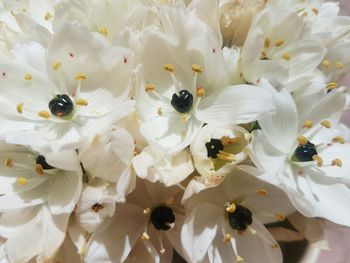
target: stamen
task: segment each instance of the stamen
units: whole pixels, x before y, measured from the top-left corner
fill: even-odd
[[[338,159],[334,159],[332,162],[332,166],[335,166],[342,167],[342,161],[341,160],[337,158]]]
[[[322,63],[323,66],[325,67],[329,67],[330,63],[330,61],[328,60],[324,60]]]
[[[344,67],[343,63],[340,62],[336,62],[335,64],[334,62],[334,66],[338,69],[342,69]]]
[[[268,191],[264,189],[260,189],[256,192],[260,195],[263,196],[267,196],[268,195]]]
[[[163,239],[163,234],[161,233],[158,234],[158,239],[160,246],[160,253],[163,254],[164,254],[166,250],[165,251]]]
[[[320,124],[326,128],[328,129],[331,128],[331,123],[327,120],[323,120]]]
[[[318,167],[321,167],[323,164],[323,160],[320,156],[316,155],[315,155],[312,157],[314,161],[316,161]]]
[[[167,222],[165,224],[171,228],[174,229],[175,225],[175,223],[171,223]]]
[[[168,205],[172,205],[173,204],[175,199],[174,198],[173,196],[171,197],[165,201],[165,204]]]
[[[146,84],[145,89],[146,92],[150,92],[154,91],[155,87],[153,84]]]
[[[196,88],[196,93],[197,97],[201,97],[200,98],[204,97],[205,93],[205,91],[203,87],[199,86],[197,87]]]
[[[196,64],[192,64],[192,71],[196,72],[197,73],[202,73],[202,67],[200,65]]]
[[[226,136],[222,137],[221,140],[222,145],[224,145],[225,146],[234,144],[238,143],[238,138],[230,138]]]
[[[335,82],[331,82],[327,84],[327,89],[333,90],[333,89],[337,88],[338,84]]]
[[[35,166],[35,170],[37,174],[42,175],[44,175],[44,170],[41,164],[36,164]]]
[[[272,244],[271,247],[275,249],[279,247],[278,243],[274,243],[276,244]]]
[[[236,258],[236,262],[244,262],[244,260],[241,256],[237,255]]]
[[[57,70],[62,66],[61,62],[58,61],[52,64],[52,68],[55,70]]]
[[[142,239],[145,240],[149,240],[150,238],[150,237],[147,232],[143,232],[141,236]]]
[[[226,207],[226,211],[230,213],[234,213],[236,210],[236,205],[234,203],[230,203],[229,206]]]
[[[303,128],[312,128],[313,126],[313,122],[310,120],[306,120],[304,123]]]
[[[319,13],[319,10],[316,8],[312,8],[312,12],[316,15],[320,14]]]
[[[266,52],[263,51],[262,50],[260,59],[263,60],[267,60],[268,58]]]
[[[47,111],[40,111],[39,113],[38,111],[38,116],[43,117],[41,118],[46,118],[46,119],[50,118],[50,113]]]
[[[271,42],[269,38],[265,38],[264,45],[265,48],[269,48],[271,43]]]
[[[345,139],[341,136],[337,136],[333,138],[332,141],[332,142],[337,143],[345,144]]]
[[[85,80],[86,78],[86,76],[82,73],[77,73],[75,77],[75,80]]]
[[[105,207],[101,204],[97,203],[96,203],[90,208],[96,213],[97,213],[102,209]]]
[[[98,29],[98,33],[99,33],[105,36],[108,35],[108,29],[106,27],[102,27]]]
[[[284,40],[283,39],[279,39],[275,42],[275,46],[278,47],[282,46],[284,44]]]
[[[298,135],[297,140],[300,146],[306,145],[308,141],[306,137],[304,136],[299,136]]]
[[[44,15],[44,20],[47,21],[52,18],[52,14],[50,12],[46,12],[45,17]]]
[[[160,106],[157,110],[157,113],[160,117],[163,113],[162,109]]]
[[[82,98],[78,98],[75,102],[77,105],[82,106],[87,106],[88,105],[88,101]]]
[[[16,109],[18,113],[22,113],[23,112],[23,108],[24,104],[21,102],[22,103],[18,103],[16,107]]]
[[[17,179],[17,184],[21,185],[22,186],[26,185],[28,182],[26,178],[21,177]]]
[[[175,67],[171,64],[166,64],[165,66],[164,64],[164,69],[167,71],[172,73],[175,72]]]
[[[4,162],[4,165],[9,168],[13,167],[13,159],[11,158],[6,158]]]
[[[181,120],[186,123],[188,122],[191,116],[192,115],[186,113],[181,116]]]
[[[217,155],[218,158],[222,160],[231,162],[236,160],[235,157],[235,155],[224,151],[220,150],[218,154]]]
[[[25,80],[28,81],[32,80],[32,75],[30,74],[26,74],[24,77]]]
[[[285,215],[281,213],[277,213],[279,214],[275,214],[275,219],[280,222],[281,222],[285,220]]]
[[[289,53],[286,53],[282,55],[282,58],[287,61],[290,61],[291,58]]]
[[[232,238],[231,234],[227,233],[226,233],[224,237],[223,242],[230,242]]]

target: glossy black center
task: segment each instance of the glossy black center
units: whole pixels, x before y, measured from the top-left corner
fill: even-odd
[[[166,206],[160,206],[153,209],[151,215],[151,221],[154,226],[157,230],[167,230],[171,227],[169,225],[175,222],[175,216],[172,209]]]
[[[41,166],[44,170],[55,169],[55,167],[53,167],[47,163],[45,157],[41,155],[40,155],[38,156],[37,156],[36,160],[36,164],[40,164]]]
[[[217,159],[217,153],[218,155],[219,151],[224,149],[224,147],[221,141],[222,140],[216,139],[211,139],[211,141],[205,144],[207,149],[207,156],[215,159],[216,157]]]
[[[292,159],[296,161],[303,162],[311,161],[313,160],[313,156],[318,154],[316,150],[316,148],[314,144],[308,141],[305,145],[299,146],[296,149],[293,155],[293,157]]]
[[[229,213],[228,211],[228,217],[229,225],[230,225],[232,229],[239,230],[244,231],[242,230],[246,230],[248,226],[252,224],[253,220],[251,211],[245,207],[240,205],[236,205],[236,209],[233,213]]]
[[[180,92],[176,93],[174,93],[172,97],[171,104],[176,111],[180,113],[184,113],[188,112],[191,108],[193,104],[193,96],[189,91],[185,90],[181,90]]]
[[[49,103],[49,108],[52,114],[58,117],[64,117],[69,116],[72,112],[74,108],[74,105],[72,101],[68,95],[64,94],[57,94]]]

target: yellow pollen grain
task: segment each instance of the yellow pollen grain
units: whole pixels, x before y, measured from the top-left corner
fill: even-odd
[[[6,158],[4,162],[4,164],[5,166],[10,168],[13,167],[13,159],[11,158]]]
[[[283,39],[279,39],[275,42],[275,46],[278,47],[282,46],[285,42]]]
[[[338,69],[342,69],[344,67],[343,63],[340,62],[336,62],[335,64],[334,62],[334,66]]]
[[[280,222],[281,222],[285,220],[285,215],[281,213],[277,213],[279,214],[275,214],[275,219]]]
[[[22,112],[23,114],[23,108],[24,104],[21,102],[22,103],[18,103],[16,106],[16,108],[17,112],[21,114]]]
[[[149,234],[147,232],[143,232],[141,236],[142,239],[145,240],[149,240],[150,238]]]
[[[30,74],[26,74],[24,77],[25,80],[28,81],[32,80],[32,75]]]
[[[331,123],[327,120],[323,120],[323,122],[322,120],[320,124],[324,127],[328,129],[331,128]]]
[[[86,76],[82,73],[77,73],[75,77],[75,80],[85,80],[86,78]]]
[[[313,126],[313,122],[310,120],[306,120],[304,123],[303,128],[312,128]]]
[[[148,92],[152,92],[155,88],[156,87],[152,84],[146,84],[145,87],[145,91]]]
[[[328,60],[324,60],[322,63],[322,64],[324,67],[328,67],[330,65],[330,61]]]
[[[88,101],[82,98],[78,98],[75,102],[77,105],[82,106],[87,106],[88,105]]]
[[[200,65],[196,64],[192,64],[191,68],[192,70],[193,71],[197,73],[202,73],[202,67]]]
[[[26,185],[28,182],[26,178],[21,177],[17,179],[17,184],[21,185],[22,186]]]
[[[306,137],[304,136],[299,136],[298,135],[297,140],[300,146],[306,145],[308,141]]]
[[[233,203],[230,204],[230,205],[226,207],[226,211],[229,213],[234,213],[236,210],[236,205]]]
[[[230,242],[232,238],[231,234],[227,233],[226,233],[223,240],[225,242]]]
[[[143,214],[148,215],[150,213],[151,209],[149,208],[147,208],[143,210]]]
[[[44,20],[47,21],[53,17],[51,13],[50,12],[46,12],[45,17],[44,15]]]
[[[102,27],[98,29],[98,33],[103,34],[101,35],[107,36],[108,34],[108,29],[106,27]]]
[[[283,59],[287,61],[290,61],[291,59],[290,54],[288,53],[284,53],[282,56]]]
[[[157,110],[157,113],[160,117],[163,113],[162,109],[160,106]]]
[[[331,82],[327,84],[327,88],[329,89],[333,89],[337,88],[338,84],[335,82]]]
[[[201,98],[205,96],[205,91],[203,87],[199,86],[197,87],[196,88],[196,96]]]
[[[38,116],[43,117],[41,118],[46,118],[46,119],[50,118],[50,113],[47,111],[40,111],[39,113],[38,111]]]
[[[175,67],[171,64],[166,64],[165,66],[164,64],[164,69],[169,72],[175,72]]]
[[[268,195],[268,191],[265,189],[260,189],[256,192],[260,195],[263,196],[267,196]]]
[[[269,38],[265,38],[264,42],[264,46],[265,48],[269,48],[271,44],[271,40]]]
[[[316,8],[312,8],[312,12],[316,15],[320,14],[319,13],[319,10]]]
[[[236,258],[236,262],[244,262],[244,260],[241,256],[237,255]]]
[[[58,61],[52,64],[52,69],[57,70],[62,66],[61,62]]]
[[[345,144],[345,139],[341,136],[337,136],[333,138],[332,141],[332,142],[337,143]]]
[[[320,156],[316,155],[315,155],[311,158],[315,161],[316,161],[317,166],[320,167],[323,165],[323,160]]]
[[[35,170],[37,174],[42,175],[44,175],[44,170],[42,166],[43,165],[37,164],[35,166]]]
[[[337,158],[338,159],[334,159],[332,162],[332,166],[335,166],[342,167],[342,161],[341,160]]]

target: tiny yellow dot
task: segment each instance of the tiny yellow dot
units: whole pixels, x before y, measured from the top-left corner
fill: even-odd
[[[82,73],[77,73],[75,77],[75,80],[85,80],[86,78],[86,76]]]
[[[22,185],[23,186],[27,184],[28,182],[26,178],[21,177],[17,179],[17,184]]]
[[[167,71],[171,72],[175,72],[175,67],[171,64],[166,64],[165,66],[164,64],[164,69]]]
[[[75,102],[77,105],[82,106],[87,106],[88,105],[88,101],[82,98],[78,98]]]
[[[58,61],[52,64],[52,68],[55,70],[57,70],[62,66],[61,62]]]
[[[19,103],[16,105],[16,109],[18,113],[23,113],[23,108],[24,104],[23,103]]]
[[[40,111],[39,113],[38,111],[38,116],[39,116],[43,118],[47,118],[46,119],[50,117],[50,113],[47,111]]]
[[[32,80],[32,75],[30,74],[26,74],[24,77],[25,80],[28,81]]]
[[[288,54],[290,53],[286,53],[282,55],[282,58],[287,61],[290,61],[291,59],[290,55]]]
[[[102,27],[98,29],[98,32],[103,35],[106,36],[108,35],[108,29],[106,27]]]
[[[47,12],[44,17],[44,21],[45,19],[46,21],[52,18],[52,14],[49,12]]]

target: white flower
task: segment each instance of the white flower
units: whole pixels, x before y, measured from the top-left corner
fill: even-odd
[[[127,198],[126,203],[117,205],[115,215],[110,219],[105,221],[98,230],[94,232],[88,244],[85,260],[87,263],[94,262],[138,262],[148,258],[152,259],[156,262],[171,262],[174,247],[181,255],[182,251],[180,240],[180,232],[184,216],[184,212],[180,203],[181,199],[181,189],[177,187],[172,187],[168,188],[159,183],[151,183],[146,180],[138,180],[136,188]]]
[[[265,183],[237,169],[233,173],[225,179],[220,186],[203,191],[189,199],[186,204],[186,209],[188,212],[181,234],[182,242],[184,245],[184,250],[189,258],[189,262],[209,262],[213,263],[228,262],[232,262],[236,259],[237,262],[282,262],[282,257],[281,252],[276,242],[263,224],[284,219],[293,210],[290,205],[286,196],[277,188],[271,185]]]
[[[286,192],[294,206],[303,214],[308,217],[322,217],[339,224],[350,226],[349,214],[350,203],[346,200],[350,200],[349,178],[350,160],[349,155],[350,149],[348,129],[341,125],[337,125],[340,115],[345,103],[345,98],[341,93],[334,91],[330,93],[314,107],[303,120],[299,119],[296,110],[295,103],[287,91],[283,90],[279,93],[274,92],[279,105],[276,115],[258,120],[262,131],[254,131],[253,143],[254,155],[251,156],[257,165],[264,168],[266,174],[259,177],[278,186]]]
[[[66,148],[72,149],[80,147],[84,141],[89,139],[100,129],[109,125],[130,112],[133,102],[127,99],[131,74],[131,65],[132,54],[130,50],[116,47],[111,47],[105,42],[95,37],[82,27],[70,24],[66,24],[52,36],[51,43],[47,50],[35,42],[18,46],[13,50],[15,61],[1,61],[0,66],[2,73],[0,81],[2,88],[0,92],[3,105],[1,117],[5,119],[1,128],[1,133],[8,141],[20,144],[30,145],[42,152],[55,151]]]

